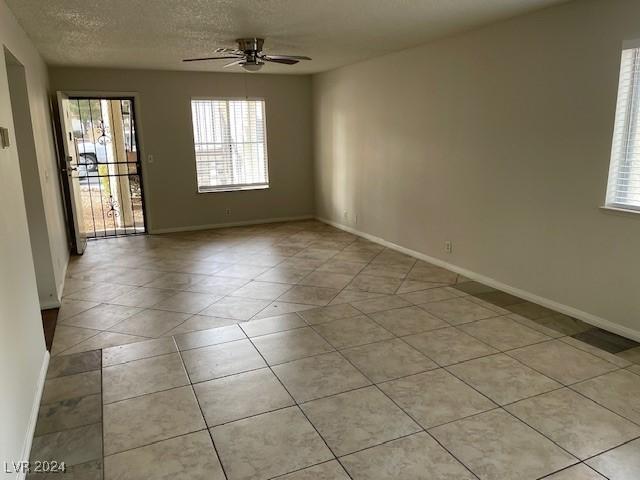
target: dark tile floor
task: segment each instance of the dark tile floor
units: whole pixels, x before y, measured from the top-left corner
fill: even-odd
[[[610,353],[617,354],[639,347],[640,343],[590,325],[577,319],[561,314],[482,284],[474,281],[459,283],[455,288],[478,298],[522,316],[545,327],[555,330],[561,334],[571,336],[576,339]]]
[[[31,459],[61,460],[66,464],[66,472],[30,474],[28,478],[35,480],[99,480],[103,479],[102,414],[102,353],[100,349],[86,352],[64,356],[55,356],[50,360],[31,452]]]

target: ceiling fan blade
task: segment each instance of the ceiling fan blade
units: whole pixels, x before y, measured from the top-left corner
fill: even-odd
[[[224,65],[223,68],[227,68],[232,66],[239,65],[244,62],[244,58],[242,58],[238,60]]]
[[[294,59],[286,58],[280,58],[269,56],[264,56],[261,60],[277,63],[291,65],[298,63],[299,61]]]
[[[215,53],[228,54],[232,54],[236,55],[238,54],[242,54],[243,52],[237,49],[222,47],[220,47],[215,49]]]
[[[283,55],[282,55],[267,55],[265,56],[271,59],[285,59],[304,60],[312,60],[310,57],[306,56]]]
[[[241,58],[240,56],[234,55],[225,55],[223,56],[206,57],[198,58],[183,59],[182,61],[184,62],[205,61],[209,60],[230,59],[234,59]]]

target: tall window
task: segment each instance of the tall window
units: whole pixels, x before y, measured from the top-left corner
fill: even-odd
[[[200,99],[191,101],[198,189],[199,192],[208,192],[268,188],[268,168],[266,138],[265,105],[263,100],[220,100]]]
[[[609,177],[607,191],[606,205],[610,207],[635,210],[640,211],[640,41],[633,44],[625,45],[622,54],[614,131]]]

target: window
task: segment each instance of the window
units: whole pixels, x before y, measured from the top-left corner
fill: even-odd
[[[626,44],[622,54],[611,159],[606,202],[606,206],[616,208],[640,211],[640,40],[634,44]]]
[[[268,172],[265,115],[265,105],[263,100],[213,100],[200,99],[191,101],[198,189],[199,193],[223,191],[268,188]]]

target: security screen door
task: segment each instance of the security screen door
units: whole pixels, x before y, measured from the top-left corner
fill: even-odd
[[[67,148],[77,160],[72,171],[68,172],[70,196],[74,199],[74,223],[83,224],[86,238],[94,239],[126,235],[142,234],[146,232],[141,162],[136,131],[135,109],[133,98],[121,98],[71,97],[61,100],[60,112],[66,111],[67,130],[71,133],[72,139],[65,142]]]

